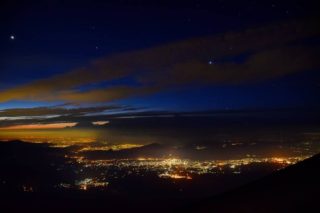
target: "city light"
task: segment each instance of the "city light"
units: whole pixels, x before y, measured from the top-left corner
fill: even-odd
[[[213,174],[223,174],[228,171],[232,174],[237,175],[241,174],[242,169],[254,164],[270,164],[277,165],[277,168],[284,168],[289,165],[294,164],[311,156],[287,157],[288,158],[281,157],[249,158],[222,160],[206,160],[200,161],[196,160],[173,158],[144,158],[144,157],[129,159],[104,159],[92,160],[78,154],[64,157],[70,159],[70,163],[79,165],[83,169],[78,170],[80,174],[86,174],[85,170],[102,171],[106,172],[97,173],[97,176],[83,179],[75,184],[80,190],[86,190],[89,188],[94,188],[105,187],[108,185],[104,178],[111,178],[115,179],[122,178],[126,176],[134,175],[143,176],[147,173],[154,173],[160,178],[180,180],[178,179],[192,180],[194,175]]]

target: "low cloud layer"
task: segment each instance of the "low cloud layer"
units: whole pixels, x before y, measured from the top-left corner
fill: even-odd
[[[77,122],[85,119],[89,116],[100,116],[104,113],[117,111],[116,112],[136,111],[136,109],[131,107],[125,106],[109,105],[111,106],[82,107],[79,108],[75,107],[70,108],[62,107],[46,107],[24,108],[16,108],[1,110],[0,113],[0,128],[9,127],[19,125],[27,125],[32,124],[36,125],[43,124],[51,124],[64,123]]]
[[[28,84],[0,91],[0,102],[5,102],[13,100],[60,101],[72,103],[105,102],[135,96],[150,94],[176,86],[190,84],[225,84],[238,84],[263,80],[280,77],[293,73],[320,68],[320,63],[316,56],[319,55],[319,47],[308,45],[303,42],[307,39],[320,36],[320,30],[316,22],[308,21],[295,21],[270,25],[257,28],[248,29],[240,32],[231,32],[218,35],[192,39],[136,51],[122,53],[104,58],[97,59],[85,67],[77,68],[69,72],[45,79],[35,81]],[[80,87],[101,82],[114,81],[128,76],[135,82],[134,86],[126,84],[114,86],[102,87],[83,91]],[[242,62],[237,59],[243,57]]]
[[[77,116],[84,115],[90,113],[95,113],[102,112],[108,110],[120,110],[124,108],[126,108],[122,106],[103,106],[99,107],[91,107],[75,108],[53,107],[47,107],[25,108],[17,108],[7,109],[0,111],[0,117],[12,117],[27,116],[25,115],[32,116],[42,116],[59,115],[61,116],[66,115],[70,115]]]

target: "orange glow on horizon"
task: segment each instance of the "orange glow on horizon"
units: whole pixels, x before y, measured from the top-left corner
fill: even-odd
[[[41,129],[62,129],[68,127],[73,127],[78,123],[76,122],[70,122],[68,123],[60,123],[42,124],[31,124],[21,125],[17,125],[6,127],[4,127],[0,128],[0,130],[24,130]]]
[[[94,125],[99,126],[105,125],[110,123],[108,122],[110,121],[96,121],[91,123]]]

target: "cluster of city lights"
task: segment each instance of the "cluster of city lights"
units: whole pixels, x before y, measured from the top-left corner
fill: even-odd
[[[116,151],[126,149],[128,149],[141,147],[144,145],[136,144],[109,144],[111,145],[97,146],[84,146],[80,148],[77,152],[95,151],[107,151],[111,150]]]
[[[143,175],[147,172],[152,172],[157,174],[159,178],[182,179],[191,180],[193,175],[212,174],[222,174],[227,170],[228,170],[235,174],[241,174],[241,167],[255,163],[271,163],[276,164],[281,168],[288,166],[309,157],[309,156],[292,157],[284,158],[277,157],[263,158],[248,158],[229,160],[214,160],[198,161],[186,159],[168,158],[148,158],[126,159],[91,160],[81,156],[67,156],[72,159],[84,169],[102,169],[108,172],[111,168],[115,171],[121,171],[127,174]],[[90,185],[95,185],[95,187],[99,187],[99,183],[106,183],[95,179],[86,179],[76,184],[81,189],[86,189]],[[118,178],[114,175],[108,174],[114,178]]]
[[[96,179],[89,178],[85,178],[84,180],[77,181],[76,184],[80,190],[88,190],[90,188],[103,188],[107,187],[109,183],[106,181],[100,181]]]

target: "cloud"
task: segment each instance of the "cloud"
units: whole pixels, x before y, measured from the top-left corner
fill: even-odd
[[[320,53],[319,48],[299,46],[293,47],[284,47],[262,51],[247,57],[246,61],[242,63],[218,63],[213,65],[205,64],[200,61],[191,61],[188,63],[177,64],[166,74],[167,84],[184,84],[190,82],[195,82],[217,84],[237,84],[274,78],[279,77],[296,72],[315,69],[320,67],[320,61],[316,58]],[[157,76],[157,78],[161,78],[161,76]]]
[[[282,76],[296,72],[319,68],[319,63],[316,57],[319,53],[319,48],[302,44],[305,39],[319,36],[320,30],[316,22],[310,20],[279,23],[237,32],[229,32],[218,35],[191,39],[140,50],[122,53],[95,60],[86,66],[75,69],[69,72],[8,89],[0,91],[0,102],[6,102],[12,100],[60,101],[76,103],[93,102],[105,102],[134,96],[150,94],[179,85],[195,83],[200,84],[237,84],[268,79]],[[130,76],[139,86],[120,85],[81,91],[82,86],[103,82],[112,81]],[[248,55],[242,63],[227,59],[240,57],[242,55]],[[207,63],[214,58],[215,63],[209,64]]]
[[[97,102],[104,102],[111,101],[132,96],[141,95],[152,93],[159,90],[157,86],[149,87],[136,87],[120,86],[118,87],[113,87],[105,89],[97,89],[83,92],[75,90],[65,91],[59,93],[54,95],[43,97],[42,96],[41,100],[49,101],[53,101],[60,100],[67,101],[73,103]]]
[[[73,123],[58,123],[40,124],[32,124],[20,125],[16,125],[5,127],[0,127],[0,130],[27,130],[44,129],[62,129],[68,127],[74,127],[77,123],[75,122]]]
[[[91,123],[96,126],[101,126],[105,125],[109,123],[109,121],[95,121]]]
[[[134,112],[139,109],[131,107],[119,105],[109,105],[107,106],[79,107],[72,106],[74,107],[70,108],[70,106],[46,107],[24,108],[16,108],[0,110],[0,128],[5,128],[13,126],[21,126],[31,124],[39,125],[41,124],[70,123],[87,122],[88,119],[94,121],[98,121],[99,117],[101,117],[106,113],[111,112],[126,113],[130,112]]]
[[[1,110],[0,113],[0,117],[10,117],[31,116],[45,116],[60,115],[58,116],[69,115],[77,116],[84,115],[90,113],[105,112],[103,111],[110,110],[120,110],[126,108],[125,106],[117,106],[116,105],[112,106],[90,107],[75,108],[55,107],[46,107],[24,108],[16,108]]]

